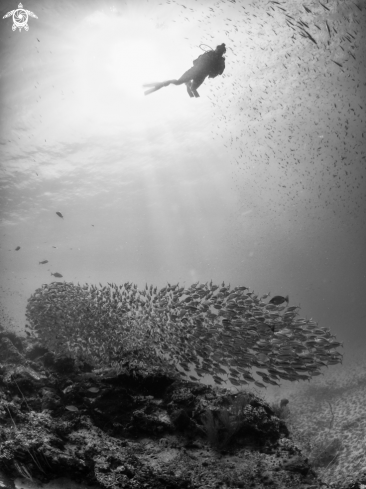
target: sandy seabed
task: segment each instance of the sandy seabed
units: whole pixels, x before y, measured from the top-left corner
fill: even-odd
[[[265,398],[272,398],[276,401],[285,397],[289,400],[290,415],[286,422],[294,440],[304,454],[308,456],[314,463],[319,476],[328,483],[345,483],[366,471],[366,356],[363,350],[355,351],[340,365],[332,366],[324,370],[324,374],[313,379],[309,382],[283,385],[280,391],[270,390]]]

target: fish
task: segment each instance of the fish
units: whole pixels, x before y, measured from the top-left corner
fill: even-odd
[[[61,212],[56,212],[57,215],[61,218],[63,218],[63,214],[62,216]]]
[[[77,406],[72,405],[67,405],[69,406],[65,406],[65,409],[69,410],[67,411],[76,412],[80,410],[76,407]]]
[[[268,302],[271,304],[275,305],[279,305],[285,302],[289,303],[289,296],[284,297],[280,296],[275,296]]]
[[[329,11],[331,10],[319,1],[320,5],[322,5],[323,8]]]
[[[300,307],[298,306],[289,306],[291,307],[287,307],[287,312],[294,311]]]
[[[307,36],[313,43],[317,45],[317,41],[311,36],[311,34],[304,29],[303,29]]]
[[[64,276],[57,272],[55,273],[51,273],[51,275],[56,276],[54,277],[60,278]]]
[[[331,61],[332,61],[340,67],[344,66],[343,65],[339,63],[338,62],[333,60],[332,58]]]
[[[15,249],[15,251],[17,251],[21,249],[20,245],[19,247],[18,245]]]
[[[331,31],[328,23],[327,20],[325,21],[330,38],[331,36]]]
[[[207,376],[211,376],[215,384],[220,385],[229,382],[238,387],[256,382],[250,371],[256,367],[265,384],[277,383],[282,379],[293,381],[308,380],[324,366],[341,363],[343,357],[336,349],[341,345],[327,328],[322,328],[312,319],[299,318],[299,307],[289,308],[264,303],[254,292],[247,292],[245,287],[215,286],[212,282],[201,284],[197,283],[186,287],[170,284],[160,289],[147,284],[141,289],[129,281],[119,286],[113,283],[101,284],[75,284],[71,282],[55,282],[44,284],[28,299],[26,315],[31,331],[35,331],[52,351],[65,352],[77,358],[82,348],[83,355],[92,365],[109,367],[123,356],[124,351],[142,348],[149,361],[159,362],[179,370],[179,376],[186,380],[202,381]],[[49,328],[51,324],[57,331],[58,340]],[[108,336],[103,333],[108,324]],[[54,276],[62,276],[56,272]]]
[[[44,260],[40,262],[38,263],[40,264],[44,264],[48,263],[48,260]]]

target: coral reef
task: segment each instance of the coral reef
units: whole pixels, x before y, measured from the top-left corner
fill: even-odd
[[[159,367],[152,367],[141,363],[132,365],[127,361],[117,374],[113,369],[93,369],[87,364],[75,364],[74,360],[48,352],[34,340],[29,339],[13,342],[8,333],[0,331],[0,345],[4,354],[0,369],[0,383],[2,387],[0,399],[0,469],[10,477],[20,477],[45,482],[67,475],[73,481],[91,484],[102,489],[135,489],[152,488],[160,489],[262,488],[269,485],[281,489],[304,488],[320,488],[322,484],[307,461],[287,436],[288,432],[285,425],[262,399],[252,393],[242,393],[239,397],[224,389],[195,384],[172,376]],[[232,418],[226,428],[227,419],[219,429],[224,438],[226,429],[231,433],[224,447],[211,447],[202,418],[209,411],[214,416],[226,414]],[[230,431],[230,425],[236,426],[235,433]]]
[[[337,487],[344,487],[358,476],[361,481],[366,472],[365,438],[366,428],[366,417],[364,408],[366,396],[366,377],[365,372],[366,364],[363,358],[360,362],[356,359],[345,366],[339,366],[327,372],[323,376],[313,380],[310,384],[294,387],[293,393],[289,395],[291,410],[286,422],[294,441],[297,445],[308,458],[322,478]]]

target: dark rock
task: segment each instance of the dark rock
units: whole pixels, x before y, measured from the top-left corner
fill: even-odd
[[[35,343],[31,343],[27,345],[25,349],[24,354],[26,358],[33,361],[41,357],[47,353],[48,353],[48,349],[44,347],[40,344],[37,342]]]
[[[26,365],[9,365],[6,371],[3,375],[3,383],[9,388],[10,388],[19,395],[23,396],[26,394],[31,394],[36,392],[47,380],[46,376],[34,370]]]
[[[44,410],[53,410],[60,407],[62,404],[60,397],[57,394],[56,390],[52,388],[48,387],[43,387],[40,392],[42,397],[41,405],[41,409]]]
[[[56,356],[54,359],[53,366],[54,370],[61,375],[68,375],[72,373],[76,372],[76,368],[74,359],[62,356]]]
[[[260,401],[256,399],[255,400],[251,400],[249,404],[253,407],[256,408],[260,408],[264,409],[267,414],[267,415],[272,416],[276,415],[275,414],[273,410],[267,405],[263,402]]]
[[[292,472],[296,472],[301,474],[303,475],[307,475],[310,469],[309,463],[303,458],[299,456],[294,456],[296,457],[291,458],[283,463],[282,466],[285,470]]]
[[[51,368],[54,366],[55,362],[55,355],[52,353],[48,351],[47,350],[44,354],[39,357],[38,356],[38,361],[43,363],[43,365],[47,368]]]
[[[23,353],[25,345],[27,344],[26,340],[23,339],[12,332],[3,330],[0,330],[0,339],[3,338],[8,338],[20,353]]]
[[[167,389],[174,383],[174,379],[164,373],[157,367],[152,367],[146,371],[140,367],[140,368],[135,367],[128,368],[128,362],[126,362],[126,369],[124,373],[109,376],[104,378],[103,381],[114,386],[122,385],[127,388],[133,389],[137,389],[145,395],[151,395],[154,397],[162,397]]]
[[[235,437],[226,438],[230,442],[222,451],[211,449],[201,416],[208,411],[214,413],[215,419],[220,419],[220,413],[231,413],[226,422],[236,424],[237,416],[230,411],[236,398],[228,391],[181,380],[157,367],[131,365],[127,360],[118,372],[113,369],[91,370],[90,366],[50,353],[33,340],[22,343],[24,349],[18,349],[17,342],[6,336],[1,336],[0,346],[12,361],[0,366],[0,379],[4,387],[0,395],[0,468],[11,477],[28,475],[44,482],[67,475],[75,481],[98,485],[103,489],[192,489],[220,487],[250,487],[266,485],[286,489],[294,488],[291,482],[284,484],[291,477],[297,481],[311,483],[312,469],[288,440],[288,445],[282,444],[285,428],[264,401],[249,393],[243,405],[241,423]],[[223,437],[228,427],[223,424],[219,426]],[[291,452],[296,456],[281,463]],[[262,469],[258,469],[258,460],[262,461]]]
[[[19,364],[23,361],[24,357],[23,356],[18,349],[8,337],[0,337],[0,356],[1,362],[5,364],[9,364],[13,363],[15,364]]]
[[[8,477],[2,472],[0,472],[0,488],[3,489],[16,489],[16,487],[14,481]]]
[[[171,421],[172,421],[176,428],[180,431],[184,431],[192,429],[195,426],[191,418],[190,418],[185,410],[181,408],[174,411],[170,414]]]
[[[138,431],[156,435],[161,434],[167,432],[174,432],[174,426],[170,418],[165,411],[156,411],[152,414],[147,414],[145,409],[136,410],[132,414],[131,420],[133,428],[138,429]]]

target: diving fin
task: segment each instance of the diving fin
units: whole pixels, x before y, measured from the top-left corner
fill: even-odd
[[[144,92],[145,94],[146,95],[147,95],[164,87],[170,85],[168,84],[172,83],[172,80],[167,80],[167,81],[155,83],[144,84],[143,87],[147,87],[151,86],[155,88],[153,88]],[[173,81],[175,81],[174,79]]]
[[[155,83],[150,83],[144,84],[141,86],[146,87],[154,87],[160,84],[162,82],[153,82]]]
[[[144,92],[145,95],[147,95],[156,91],[168,85],[170,83],[165,82],[161,82],[159,83],[152,84],[148,84],[142,85],[145,87],[152,86],[154,87]]]
[[[147,95],[152,93],[162,88],[162,86],[155,86],[155,87],[145,91],[144,94]]]

